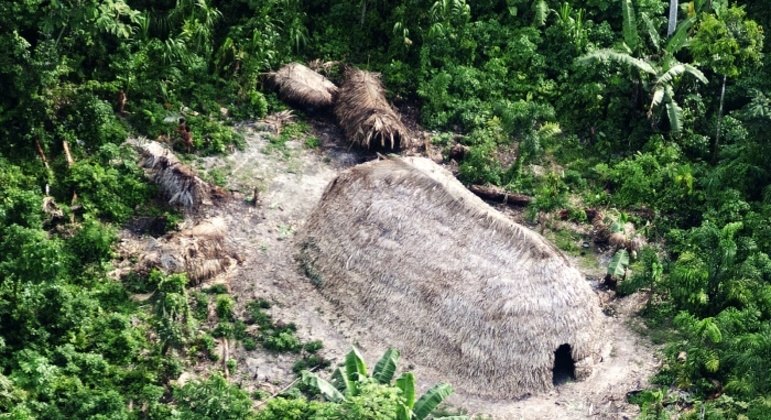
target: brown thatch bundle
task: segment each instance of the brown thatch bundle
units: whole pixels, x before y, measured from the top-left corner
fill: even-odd
[[[409,147],[409,131],[402,122],[400,116],[388,102],[378,74],[357,69],[349,69],[346,73],[344,81],[340,89],[335,109],[335,113],[348,139],[362,147],[370,148],[373,143],[385,149],[395,149]]]
[[[222,218],[213,218],[202,222],[192,228],[171,234],[147,244],[144,249],[134,251],[141,254],[137,272],[148,272],[154,268],[158,269],[168,274],[175,273],[187,273],[188,278],[193,285],[200,283],[226,271],[238,258],[225,242],[227,227]]]
[[[223,190],[204,181],[189,167],[185,165],[169,150],[157,142],[139,139],[129,141],[139,152],[142,158],[141,165],[150,171],[153,181],[158,184],[161,191],[168,200],[170,205],[178,205],[188,210],[194,210],[202,204],[212,204],[213,199],[223,199],[226,195]]]
[[[614,249],[620,249],[624,248],[631,252],[635,253],[648,243],[643,236],[637,233],[634,225],[630,222],[625,222],[621,219],[621,215],[616,212],[602,213],[601,211],[592,222],[595,243],[600,244],[608,244]]]
[[[276,72],[270,74],[270,77],[282,100],[304,106],[323,108],[331,106],[334,102],[338,89],[334,84],[322,75],[299,63],[289,63]]]
[[[344,314],[403,351],[414,362],[435,369],[463,392],[497,398],[518,398],[528,393],[551,389],[558,350],[575,363],[575,376],[578,380],[588,376],[599,352],[600,314],[599,300],[583,277],[560,251],[535,232],[510,221],[463,187],[450,173],[426,158],[393,158],[362,164],[340,174],[329,186],[300,234],[299,262],[324,296],[336,303]]]

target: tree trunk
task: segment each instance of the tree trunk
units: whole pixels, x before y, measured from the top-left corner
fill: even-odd
[[[35,139],[35,144],[36,150],[46,170],[50,170],[48,162],[39,140]]]
[[[519,194],[510,194],[500,187],[489,185],[472,185],[468,187],[471,192],[484,199],[490,201],[506,204],[513,207],[528,206],[532,200],[532,197]]]
[[[669,37],[675,32],[677,24],[678,10],[679,5],[677,0],[670,0],[669,5],[670,5],[669,12],[669,17],[667,33],[667,37]]]
[[[62,144],[65,155],[66,161],[67,163],[70,168],[74,165],[74,160],[70,151],[69,145],[67,141],[63,139]]]
[[[716,134],[712,146],[712,154],[711,159],[713,164],[717,162],[718,158],[718,152],[720,136],[720,129],[722,116],[724,105],[724,98],[725,94],[727,77],[724,74],[722,84],[718,114],[716,128]]]

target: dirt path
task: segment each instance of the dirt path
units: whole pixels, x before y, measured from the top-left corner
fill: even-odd
[[[199,163],[199,170],[225,172],[229,188],[245,193],[223,208],[210,210],[226,218],[231,240],[244,262],[224,276],[241,309],[252,299],[263,298],[275,303],[270,311],[276,320],[296,323],[299,337],[306,340],[323,340],[323,355],[337,363],[353,343],[361,349],[369,363],[374,363],[389,344],[379,340],[376,331],[364,331],[336,312],[335,308],[321,296],[299,270],[294,258],[296,253],[294,236],[321,196],[327,183],[341,170],[361,161],[362,157],[333,146],[339,133],[323,123],[315,123],[313,132],[321,141],[321,149],[307,149],[302,141],[290,141],[279,151],[270,145],[267,133],[247,124],[243,128],[247,143],[245,150],[223,157],[206,158]],[[639,303],[634,296],[614,302],[617,307],[616,316],[605,319],[608,343],[605,353],[593,376],[584,381],[564,384],[547,394],[535,395],[521,401],[487,401],[456,393],[449,402],[469,412],[502,419],[539,419],[632,418],[637,408],[626,403],[626,393],[644,387],[657,365],[653,347],[631,330],[628,323],[634,321],[633,312]],[[248,389],[263,389],[271,393],[280,389],[294,380],[291,367],[296,355],[275,355],[262,350],[246,351],[240,345],[230,353],[238,361],[238,371],[232,378]],[[443,380],[440,373],[415,365],[414,370],[422,388]],[[260,202],[256,207],[246,203],[254,187],[260,188]],[[411,366],[410,360],[401,360],[400,367]]]

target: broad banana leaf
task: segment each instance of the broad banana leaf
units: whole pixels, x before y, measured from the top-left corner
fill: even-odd
[[[327,401],[336,402],[341,402],[345,400],[345,396],[330,383],[317,375],[309,371],[302,371],[301,376],[301,380],[305,385],[317,390]]]
[[[379,384],[390,384],[394,376],[400,355],[398,350],[390,347],[383,355],[380,360],[376,364],[372,376]]]
[[[411,410],[414,406],[415,402],[415,380],[414,376],[412,372],[404,372],[396,381],[396,387],[402,391],[402,399],[405,406]]]
[[[624,248],[615,253],[611,260],[609,264],[607,273],[612,277],[617,279],[622,278],[625,274],[630,261],[628,252]]]
[[[440,383],[428,390],[415,404],[413,411],[413,418],[417,420],[425,420],[437,407],[443,401],[453,392],[452,387],[446,383]]]
[[[352,395],[357,395],[358,391],[358,387],[357,385],[363,378],[367,378],[368,374],[365,362],[363,358],[357,349],[354,346],[351,351],[345,356],[345,372],[348,380],[352,386]]]

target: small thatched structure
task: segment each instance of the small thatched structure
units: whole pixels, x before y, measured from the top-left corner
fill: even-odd
[[[177,273],[186,273],[192,285],[196,285],[217,275],[224,272],[238,260],[238,256],[227,245],[225,241],[227,226],[222,218],[213,218],[204,221],[189,229],[172,233],[161,238],[145,243],[141,249],[129,250],[134,254],[139,254],[139,261],[135,270],[141,273],[149,273],[153,268],[158,269],[168,274]]]
[[[585,378],[598,358],[601,342],[598,325],[601,318],[599,301],[588,283],[560,251],[535,232],[510,221],[463,187],[450,173],[426,158],[394,158],[362,164],[340,174],[329,186],[299,236],[299,263],[324,296],[336,303],[344,314],[386,342],[401,349],[410,360],[433,369],[465,393],[498,398],[519,398],[531,392],[551,390],[559,366],[566,364],[574,369],[571,376]]]
[[[409,131],[402,122],[400,116],[388,102],[378,74],[357,69],[348,69],[345,75],[345,79],[340,89],[335,109],[335,113],[348,140],[362,147],[369,148],[374,144],[384,149],[396,149],[409,147]]]
[[[332,106],[334,102],[338,89],[334,84],[322,75],[299,63],[291,63],[286,65],[277,71],[269,75],[272,82],[282,100],[302,106],[307,107],[323,108]]]
[[[139,139],[129,141],[139,152],[142,158],[141,165],[149,171],[154,182],[158,184],[161,191],[168,200],[170,205],[178,205],[187,210],[197,209],[201,204],[211,205],[214,200],[220,200],[225,198],[226,194],[223,190],[204,181],[189,167],[185,165],[169,150],[157,142]]]

